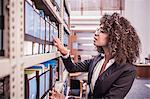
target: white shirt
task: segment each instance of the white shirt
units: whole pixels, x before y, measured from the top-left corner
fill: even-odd
[[[90,88],[91,86],[91,91],[95,90],[94,89],[95,83],[98,78],[100,71],[105,60],[105,57],[97,63],[93,71],[91,82]],[[109,68],[114,62],[115,60],[114,59],[110,59],[108,63],[106,65],[105,70]]]

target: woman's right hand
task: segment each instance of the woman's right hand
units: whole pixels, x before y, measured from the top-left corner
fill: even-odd
[[[64,56],[68,54],[68,52],[67,48],[64,47],[60,40],[60,39],[55,37],[54,40],[54,44],[58,49],[63,56],[64,54]]]

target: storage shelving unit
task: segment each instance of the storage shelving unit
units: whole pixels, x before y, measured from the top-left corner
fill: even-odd
[[[10,86],[10,98],[13,99],[23,99],[25,98],[24,91],[24,70],[29,67],[55,58],[59,58],[60,57],[60,53],[56,50],[50,53],[46,53],[34,55],[25,56],[24,53],[24,42],[25,34],[24,36],[25,26],[25,17],[24,13],[25,9],[24,4],[25,6],[25,0],[1,0],[3,1],[4,23],[3,37],[4,55],[2,56],[0,56],[0,78],[4,77],[8,75],[9,75]],[[45,13],[45,15],[50,16],[52,21],[57,23],[59,28],[59,37],[63,42],[64,29],[66,29],[68,33],[69,35],[70,33],[69,25],[67,26],[63,20],[64,15],[63,17],[64,6],[65,0],[60,0],[61,2],[60,8],[60,12],[59,14],[56,8],[52,3],[51,0],[32,0],[34,3],[37,9],[40,9],[44,11]],[[56,83],[56,87],[58,83],[63,83],[65,78],[66,79],[68,78],[65,76],[69,74],[66,72],[61,73],[64,74],[64,79]],[[60,87],[59,87],[61,92],[62,88]],[[64,86],[61,84],[60,84],[60,86]]]

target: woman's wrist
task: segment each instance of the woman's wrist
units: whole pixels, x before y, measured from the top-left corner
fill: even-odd
[[[67,55],[68,53],[68,52],[67,48],[63,47],[59,49],[61,50],[60,51],[63,56]]]

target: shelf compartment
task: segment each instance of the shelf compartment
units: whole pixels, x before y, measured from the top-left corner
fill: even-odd
[[[49,16],[50,16],[51,20],[58,23],[62,23],[62,20],[58,13],[56,12],[55,8],[52,4],[50,0],[33,0],[33,1],[35,4],[36,8],[40,10],[44,10],[45,14]]]

